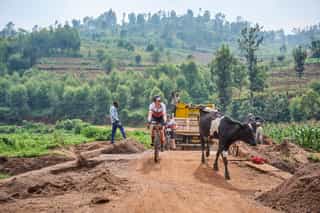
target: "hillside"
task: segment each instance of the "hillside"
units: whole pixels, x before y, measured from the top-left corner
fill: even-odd
[[[298,90],[301,85],[301,88],[306,88],[310,82],[320,79],[320,64],[307,64],[309,65],[305,65],[304,76],[300,79],[297,77],[294,68],[285,69],[279,70],[274,70],[270,72],[268,82],[269,80],[270,90],[275,91],[294,91]]]
[[[98,76],[104,74],[105,72],[97,60],[93,58],[60,57],[49,57],[45,58],[42,58],[39,63],[34,66],[40,70],[61,74],[70,73],[78,77],[82,77],[90,79],[94,79]],[[275,68],[268,72],[268,83],[269,87],[266,91],[275,91],[279,92],[292,91],[296,91],[300,88],[306,88],[312,81],[320,79],[320,64],[306,64],[304,74],[301,79],[297,78],[296,73],[293,67],[289,68]],[[133,64],[129,65],[121,64],[115,68],[115,72],[131,71],[136,72],[143,72],[151,69],[157,65],[152,64],[140,65],[135,65]],[[193,60],[200,64],[208,64],[212,60],[212,56],[210,53],[206,53],[194,52],[194,56]],[[187,61],[181,59],[180,63]]]

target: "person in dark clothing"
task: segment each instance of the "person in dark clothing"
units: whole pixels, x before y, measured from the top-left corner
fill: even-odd
[[[118,102],[115,101],[111,107],[110,108],[110,116],[112,127],[111,143],[114,144],[114,139],[116,132],[117,128],[119,128],[122,135],[124,139],[126,139],[126,135],[123,127],[119,118],[118,113],[118,106],[119,108]]]

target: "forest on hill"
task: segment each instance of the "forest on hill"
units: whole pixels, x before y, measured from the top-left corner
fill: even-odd
[[[69,23],[61,24],[57,22],[45,29],[35,25],[31,32],[21,29],[16,29],[11,21],[0,32],[0,121],[6,123],[20,122],[24,120],[34,120],[52,122],[59,120],[78,118],[95,123],[104,123],[109,121],[105,117],[113,100],[119,100],[121,109],[120,114],[124,122],[134,125],[145,123],[147,107],[154,95],[161,95],[166,103],[170,103],[171,93],[178,90],[183,102],[196,104],[203,103],[214,103],[224,112],[242,120],[249,112],[262,116],[267,120],[275,122],[320,119],[320,83],[318,79],[310,85],[303,83],[306,64],[318,64],[320,55],[320,23],[303,29],[295,29],[293,34],[285,34],[283,30],[267,31],[257,24],[253,24],[239,17],[234,21],[228,21],[223,13],[212,14],[208,11],[199,11],[197,15],[189,9],[186,14],[177,15],[175,11],[160,11],[156,13],[135,13],[123,14],[123,19],[119,21],[116,14],[112,9],[95,18],[86,17],[82,20],[73,20]],[[297,77],[295,91],[269,90],[270,85],[268,79],[273,69],[293,70]],[[78,58],[77,62],[64,70],[63,75],[53,72],[58,66],[53,58],[67,59]],[[200,63],[194,55],[202,53],[208,55],[210,63]],[[83,68],[89,73],[98,70],[98,75],[92,78],[83,74]],[[77,67],[79,75],[69,72]],[[41,67],[46,67],[47,71],[42,70]],[[96,67],[91,66],[94,62]]]

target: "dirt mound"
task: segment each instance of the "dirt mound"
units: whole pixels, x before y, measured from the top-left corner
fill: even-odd
[[[7,202],[12,200],[36,197],[50,197],[74,192],[89,193],[94,194],[98,192],[110,192],[114,193],[125,186],[128,180],[113,175],[106,167],[106,165],[100,166],[102,167],[97,166],[93,168],[80,167],[76,165],[75,167],[70,167],[73,169],[63,168],[54,172],[42,174],[29,174],[24,177],[19,177],[13,178],[0,184],[1,191],[0,196],[0,202]]]
[[[103,154],[129,154],[140,153],[144,151],[145,151],[145,149],[143,145],[133,140],[126,140],[119,143],[115,143],[111,148],[108,148],[102,151]]]
[[[312,164],[309,164],[302,167],[296,173],[293,177],[287,180],[283,183],[274,189],[261,195],[257,199],[266,205],[276,209],[288,212],[296,213],[311,212],[319,212],[320,208],[320,163],[316,163]]]
[[[284,140],[281,144],[277,144],[271,143],[270,145],[266,145],[250,146],[244,143],[239,143],[239,148],[240,156],[243,157],[259,156],[267,160],[268,163],[275,167],[287,172],[294,173],[296,172],[298,168],[307,163],[309,163],[308,157],[310,153],[288,140]]]
[[[109,146],[112,143],[105,141],[97,141],[95,142],[85,143],[74,146],[75,149],[81,152],[83,152],[95,150]]]
[[[5,173],[11,175],[15,175],[23,173],[34,170],[40,169],[49,166],[72,160],[72,158],[61,155],[45,155],[47,156],[43,156],[31,158],[16,158],[18,157],[7,158],[1,157],[0,164],[0,171],[1,173]]]

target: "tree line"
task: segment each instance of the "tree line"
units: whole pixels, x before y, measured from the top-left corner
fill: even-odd
[[[102,40],[108,37],[118,37],[132,41],[137,45],[146,44],[151,42],[159,46],[174,48],[183,48],[203,50],[217,49],[224,43],[228,43],[232,47],[237,47],[237,40],[240,35],[243,28],[248,27],[251,23],[239,16],[233,21],[227,20],[226,15],[221,12],[214,14],[207,10],[200,9],[197,13],[192,10],[187,10],[185,14],[179,15],[174,10],[170,11],[165,11],[161,10],[155,13],[122,13],[122,20],[117,20],[117,13],[111,9],[96,17],[86,17],[81,20],[72,20],[73,26],[80,30],[82,36],[95,40]],[[293,29],[294,34],[286,35],[283,30],[272,30],[268,31],[264,30],[259,33],[265,37],[265,44],[274,47],[286,45],[292,47],[299,45],[307,45],[313,40],[320,40],[320,23],[303,28],[299,28]]]
[[[147,115],[147,107],[151,102],[153,95],[161,95],[171,111],[170,103],[171,91],[178,91],[183,102],[197,104],[214,103],[227,114],[241,120],[249,113],[254,113],[263,117],[267,120],[275,122],[295,120],[299,121],[309,119],[320,119],[320,82],[315,82],[306,93],[293,98],[281,93],[256,93],[252,99],[244,97],[239,98],[223,99],[219,90],[220,86],[229,87],[217,84],[217,79],[220,74],[216,72],[211,72],[212,69],[216,70],[222,63],[224,57],[231,59],[231,55],[227,47],[223,46],[216,55],[211,68],[200,66],[191,61],[178,65],[160,65],[142,72],[112,72],[108,75],[104,74],[94,80],[78,77],[68,74],[61,75],[35,70],[29,70],[20,75],[16,73],[11,75],[7,74],[0,77],[0,121],[7,123],[15,123],[24,120],[34,120],[54,123],[58,120],[71,119],[77,118],[97,124],[102,124],[108,122],[109,107],[115,99],[120,103],[120,117],[127,124],[136,125],[144,123]],[[238,78],[236,72],[244,69],[245,65],[235,60],[228,60],[231,72],[226,78],[231,84],[231,91],[237,87]],[[250,78],[244,74],[246,81]],[[247,89],[250,87],[242,85]]]
[[[79,53],[81,43],[79,34],[77,30],[67,25],[62,26],[58,24],[56,27],[44,28],[39,29],[39,28],[35,26],[32,32],[28,32],[21,29],[17,32],[14,27],[13,23],[9,23],[0,33],[0,54],[0,73],[7,71],[11,72],[14,71],[23,71],[33,66],[39,58],[50,56],[77,56]]]

